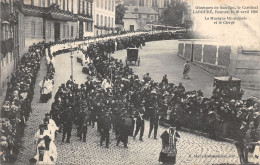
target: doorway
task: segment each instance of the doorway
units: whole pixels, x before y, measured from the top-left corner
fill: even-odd
[[[130,31],[134,31],[134,25],[130,25]]]
[[[59,41],[60,39],[60,23],[55,22],[54,25],[54,37],[55,41]]]

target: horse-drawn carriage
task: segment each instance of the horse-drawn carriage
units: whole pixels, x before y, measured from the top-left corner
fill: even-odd
[[[139,67],[140,64],[140,58],[138,54],[138,52],[139,52],[137,48],[128,48],[127,50],[126,65],[127,65],[133,61],[138,64]]]

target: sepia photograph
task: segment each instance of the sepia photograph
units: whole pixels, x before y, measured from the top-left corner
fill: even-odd
[[[260,165],[260,0],[1,0],[0,7],[0,127],[0,165],[158,165],[162,164],[175,165]]]

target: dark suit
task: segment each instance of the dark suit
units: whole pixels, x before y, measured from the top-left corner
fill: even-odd
[[[72,116],[74,116],[72,111],[71,109],[69,110],[66,112],[65,111],[62,118],[63,120],[63,132],[62,141],[66,140],[65,139],[66,134],[67,136],[66,142],[70,143],[68,142],[70,142],[71,132],[72,132],[73,120],[74,117]]]
[[[142,140],[143,135],[144,131],[144,121],[143,117],[144,113],[142,112],[141,111],[139,115],[139,112],[136,112],[135,117],[137,118],[136,123],[136,128],[135,132],[134,137],[135,138],[139,131],[140,129],[140,138],[138,139]]]
[[[119,135],[117,139],[117,146],[120,142],[121,141],[122,141],[124,145],[124,147],[127,147],[128,139],[128,137],[130,133],[130,128],[126,125],[125,120],[124,116],[123,118],[122,116],[119,120]]]
[[[157,137],[157,133],[159,122],[159,113],[157,108],[152,108],[151,110],[150,119],[150,123],[149,138],[153,129],[154,129],[154,136],[155,140]]]
[[[80,133],[80,139],[81,141],[83,135],[83,142],[86,142],[86,137],[88,128],[87,127],[88,124],[86,123],[88,123],[87,118],[87,117],[86,115],[82,123]]]
[[[103,141],[106,140],[106,147],[108,147],[109,143],[109,131],[111,128],[111,120],[109,116],[104,116],[100,122],[100,131],[101,135],[100,144],[102,146]]]

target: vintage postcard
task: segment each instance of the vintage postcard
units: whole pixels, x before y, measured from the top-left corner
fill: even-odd
[[[34,165],[102,165],[128,164],[141,165],[174,164],[185,165],[260,164],[260,0],[254,0],[1,0],[0,31],[1,40],[0,65],[0,164]]]

